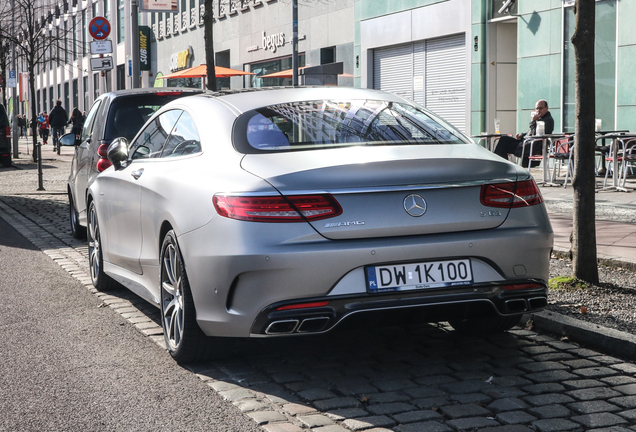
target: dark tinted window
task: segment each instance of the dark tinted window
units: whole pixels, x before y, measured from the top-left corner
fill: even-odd
[[[371,100],[351,100],[347,101],[325,100],[317,100],[273,105],[248,112],[239,118],[235,132],[235,142],[238,149],[244,152],[305,150],[360,145],[411,145],[462,144],[471,142],[448,124],[431,113],[410,104]]]
[[[171,110],[163,113],[154,119],[140,134],[138,138],[133,144],[131,149],[132,159],[159,157],[166,140],[182,112],[181,110]]]
[[[121,96],[116,98],[112,103],[110,107],[106,126],[104,139],[108,140],[120,137],[126,137],[130,142],[148,119],[160,108],[170,102],[184,96],[195,94],[196,93],[170,92],[166,92],[161,94],[148,94],[129,96]]]
[[[197,133],[195,125],[187,111],[183,113],[173,128],[172,131],[165,144],[162,153],[162,157],[171,157],[197,153],[201,151],[200,139]]]

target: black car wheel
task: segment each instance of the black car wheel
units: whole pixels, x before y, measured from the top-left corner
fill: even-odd
[[[87,230],[79,222],[79,215],[75,207],[73,197],[69,191],[68,195],[69,203],[69,217],[71,232],[71,234],[74,238],[82,240],[86,238]]]
[[[180,252],[175,233],[171,230],[165,236],[161,250],[161,318],[165,341],[168,351],[176,361],[184,363],[222,357],[228,352],[224,348],[228,341],[221,338],[209,338],[201,330],[196,321],[196,312],[184,263]]]
[[[95,203],[91,201],[89,208],[87,237],[88,241],[89,263],[91,279],[94,286],[101,291],[108,291],[116,288],[117,284],[114,280],[104,273],[103,268],[103,261],[101,245],[101,236]]]

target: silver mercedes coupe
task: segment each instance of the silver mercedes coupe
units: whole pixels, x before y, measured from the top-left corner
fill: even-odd
[[[125,138],[116,139],[107,150],[113,166],[98,176],[88,191],[88,237],[91,274],[94,286],[104,291],[120,283],[160,308],[167,349],[177,361],[187,362],[225,355],[229,341],[247,337],[289,337],[325,333],[345,323],[368,318],[384,323],[407,316],[422,322],[447,321],[458,331],[470,334],[508,330],[519,322],[521,314],[545,308],[553,234],[540,191],[528,171],[485,150],[430,111],[393,94],[368,89],[300,87],[201,94],[176,100],[157,110],[129,144]]]

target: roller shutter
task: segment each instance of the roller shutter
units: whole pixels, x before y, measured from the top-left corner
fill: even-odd
[[[375,89],[381,89],[411,100],[413,99],[413,43],[406,44],[377,49],[374,52],[374,75],[373,80]]]
[[[465,34],[436,39],[426,40],[426,107],[433,111],[462,131],[466,131],[466,86],[466,67]]]

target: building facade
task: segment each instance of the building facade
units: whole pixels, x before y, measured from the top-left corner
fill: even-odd
[[[382,89],[396,93],[430,108],[468,134],[494,131],[494,119],[499,118],[502,132],[511,133],[526,131],[530,113],[538,99],[547,99],[555,122],[555,131],[572,132],[574,125],[574,55],[570,40],[575,24],[571,0],[298,0],[299,66],[315,66],[336,63],[343,65],[334,85]],[[104,92],[134,86],[131,74],[132,22],[130,0],[105,0],[59,3],[54,0],[41,0],[53,10],[58,6],[64,12],[45,31],[66,32],[76,48],[63,61],[42,65],[36,78],[38,111],[49,111],[56,99],[62,100],[66,109],[88,110],[96,96]],[[278,77],[266,76],[291,69],[292,50],[292,0],[215,0],[214,5],[214,44],[216,65],[250,72],[255,75],[218,79],[217,88],[236,88],[291,85],[289,74]],[[630,76],[636,52],[636,34],[627,21],[636,10],[636,0],[597,0],[596,5],[596,58],[597,118],[602,119],[602,129],[636,129],[636,90]],[[141,71],[140,86],[203,86],[202,79],[161,79],[174,71],[205,64],[205,44],[203,34],[203,0],[175,0],[178,12],[139,12],[138,17],[139,29],[148,28],[143,44],[148,67]],[[105,17],[111,23],[112,70],[92,71],[91,64],[89,22],[96,16]]]

